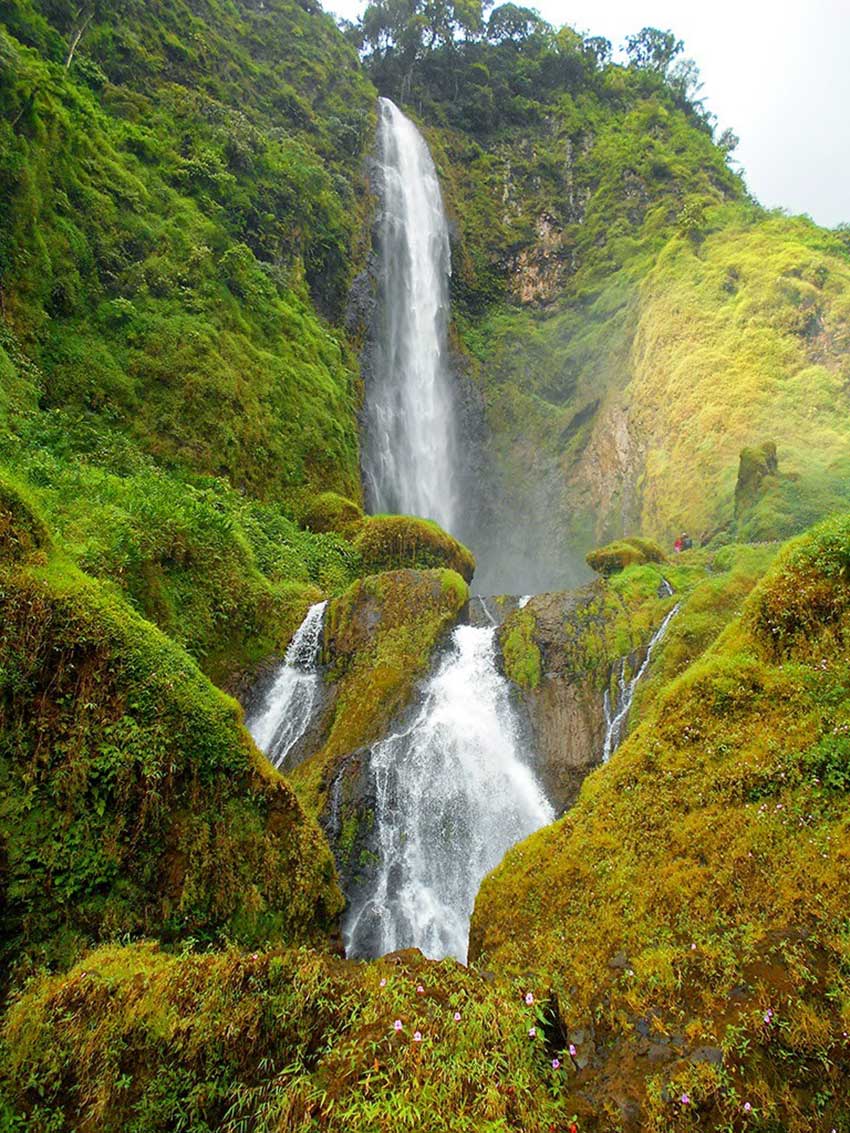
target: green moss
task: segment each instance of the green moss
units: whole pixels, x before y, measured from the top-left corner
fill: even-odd
[[[525,609],[515,611],[508,616],[500,630],[499,639],[506,675],[515,683],[527,690],[535,689],[539,685],[541,674],[541,656],[540,651],[534,640],[535,619],[531,610]]]
[[[364,523],[364,515],[361,507],[353,501],[331,492],[324,492],[309,502],[306,510],[302,515],[302,523],[311,531],[320,533],[337,532],[349,538],[355,536]]]
[[[6,961],[22,950],[66,957],[86,941],[139,933],[174,939],[262,941],[317,938],[332,925],[341,903],[330,855],[317,826],[302,813],[290,789],[257,752],[242,726],[239,706],[212,688],[189,657],[102,587],[55,559],[47,567],[3,571],[0,577],[1,632],[0,701],[0,840],[3,846],[3,936]]]
[[[615,574],[631,565],[650,562],[659,563],[666,561],[666,557],[660,547],[651,540],[634,537],[620,540],[591,552],[585,557],[590,568],[604,576]]]
[[[515,848],[483,885],[473,918],[472,955],[484,955],[497,971],[545,973],[556,995],[564,1031],[591,1033],[588,1069],[568,1087],[563,1104],[579,1112],[583,1129],[602,1130],[625,1090],[639,1107],[642,1129],[716,1128],[738,1119],[745,1098],[768,1126],[811,1131],[841,1119],[850,1073],[844,1034],[850,1006],[845,982],[847,865],[842,847],[848,819],[845,741],[850,718],[850,669],[847,662],[847,519],[823,525],[789,548],[747,598],[754,572],[764,568],[769,549],[740,549],[725,555],[727,598],[718,578],[706,577],[684,602],[697,641],[710,642],[719,622],[727,626],[692,664],[676,644],[672,654],[685,668],[642,712],[642,721],[608,764],[586,780],[579,801],[565,818]],[[720,1064],[702,1060],[706,1047],[722,1051]],[[687,1112],[674,1101],[684,1092],[691,1098]],[[816,1090],[821,1101],[815,1110],[806,1101]],[[788,622],[774,619],[788,605]]]
[[[406,516],[373,516],[368,518],[353,541],[353,546],[362,558],[364,567],[374,573],[408,567],[414,569],[446,568],[459,574],[467,583],[471,581],[475,568],[475,561],[470,551],[432,521]]]

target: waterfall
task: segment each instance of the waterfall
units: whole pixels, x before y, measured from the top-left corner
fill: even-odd
[[[321,676],[318,670],[324,615],[327,602],[321,602],[311,607],[288,647],[284,661],[259,710],[246,723],[257,745],[275,766],[281,768],[291,750],[307,730],[312,719],[321,682]]]
[[[367,499],[371,511],[417,515],[435,520],[450,532],[456,527],[454,418],[455,412],[447,360],[447,332],[449,305],[450,245],[438,178],[427,145],[417,129],[390,100],[380,99],[380,190],[383,208],[380,236],[379,318],[374,353],[367,381],[364,417],[363,466]]]
[[[618,692],[615,704],[612,706],[609,688],[605,690],[603,703],[606,728],[602,758],[605,763],[622,742],[625,727],[637,686],[648,668],[654,648],[665,636],[670,623],[681,606],[678,602],[668,613],[651,639],[643,662],[629,682],[625,678],[625,658],[620,659],[617,678]]]
[[[447,652],[426,684],[420,704],[407,726],[374,746],[369,757],[375,802],[376,870],[363,889],[350,903],[343,926],[347,956],[376,956],[405,947],[418,947],[430,958],[453,956],[465,963],[470,919],[480,882],[513,844],[554,819],[554,813],[529,766],[522,761],[508,682],[497,671],[494,627],[456,626]]]

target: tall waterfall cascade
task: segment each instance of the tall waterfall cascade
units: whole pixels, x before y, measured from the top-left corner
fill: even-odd
[[[465,963],[471,914],[481,881],[501,860],[511,846],[554,819],[554,813],[530,767],[523,760],[508,682],[496,669],[495,628],[463,625],[455,627],[449,648],[425,686],[418,708],[405,727],[372,747],[370,765],[375,804],[375,830],[379,863],[365,892],[350,904],[342,927],[348,956],[378,956],[401,948],[418,947],[429,958],[455,957]]]
[[[285,767],[287,757],[295,745],[308,729],[319,697],[321,677],[318,667],[326,602],[321,602],[312,606],[291,641],[282,664],[259,709],[246,723],[257,745],[277,768]]]
[[[606,728],[602,755],[603,763],[607,761],[622,742],[629,714],[637,687],[649,667],[653,651],[667,633],[670,623],[678,612],[681,605],[677,603],[667,614],[649,642],[643,662],[629,681],[625,680],[625,668],[626,658],[621,659],[618,667],[616,700],[612,703],[609,689],[605,690],[603,703]],[[673,593],[665,579],[664,585]]]
[[[381,197],[379,307],[373,364],[366,385],[363,445],[363,471],[369,510],[414,515],[436,520],[445,529],[453,533],[457,519],[455,411],[448,361],[449,280],[451,267],[449,233],[437,174],[426,143],[412,122],[388,99],[380,99],[380,193]]]

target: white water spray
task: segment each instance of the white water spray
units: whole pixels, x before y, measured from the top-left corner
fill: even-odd
[[[616,703],[612,706],[609,688],[605,690],[603,702],[606,728],[602,758],[605,763],[622,742],[623,735],[637,686],[648,668],[654,648],[665,636],[670,623],[681,606],[678,602],[668,613],[651,639],[643,663],[628,683],[625,678],[625,657],[620,660],[617,680],[618,692]]]
[[[370,759],[375,801],[375,828],[379,861],[367,891],[349,905],[343,927],[347,956],[378,956],[401,948],[418,947],[429,958],[455,957],[465,963],[470,919],[479,885],[512,845],[556,817],[531,769],[522,761],[508,683],[495,668],[495,629],[457,626],[449,650],[426,685],[420,707],[407,727],[374,746]]]
[[[258,746],[278,769],[283,767],[289,753],[310,725],[317,700],[321,679],[318,669],[324,614],[328,602],[321,602],[311,607],[288,647],[283,664],[259,711],[246,724]]]
[[[417,129],[390,100],[380,99],[380,139],[383,212],[381,235],[380,312],[373,370],[367,383],[363,445],[363,469],[368,502],[372,511],[417,515],[436,520],[445,530],[454,531],[457,516],[454,426],[455,412],[447,360],[450,258],[449,234],[436,171],[427,146]]]

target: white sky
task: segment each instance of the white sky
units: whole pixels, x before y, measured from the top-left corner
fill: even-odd
[[[850,219],[850,0],[566,0],[528,0],[527,5],[557,26],[567,23],[587,33],[609,38],[617,51],[627,35],[647,25],[671,30],[685,42],[685,55],[694,59],[700,68],[706,105],[719,119],[719,131],[730,125],[742,140],[734,156],[744,168],[749,188],[764,205],[806,213],[827,227]],[[360,0],[325,0],[326,8],[354,20],[365,6]]]

